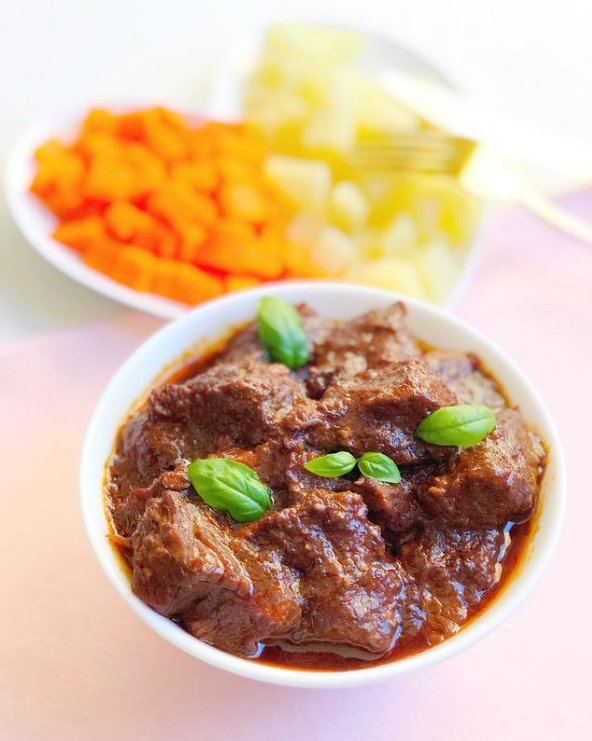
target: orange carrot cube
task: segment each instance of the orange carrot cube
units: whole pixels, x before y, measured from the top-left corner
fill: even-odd
[[[98,216],[90,216],[81,219],[63,222],[55,229],[52,235],[56,240],[79,252],[84,252],[92,246],[102,243],[107,237],[103,220]]]

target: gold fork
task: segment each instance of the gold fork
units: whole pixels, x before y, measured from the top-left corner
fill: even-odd
[[[349,167],[358,172],[383,173],[395,170],[421,173],[446,174],[457,178],[463,188],[484,199],[518,204],[526,208],[548,224],[592,245],[592,224],[572,214],[537,191],[510,162],[504,160],[498,153],[475,141],[434,128],[424,128],[413,132],[377,135],[361,139],[346,156],[345,161]]]

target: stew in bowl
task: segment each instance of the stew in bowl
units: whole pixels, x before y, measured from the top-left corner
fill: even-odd
[[[492,362],[488,344],[442,331],[442,325],[458,323],[430,307],[393,302],[392,293],[328,285],[335,304],[362,291],[364,299],[332,313],[315,300],[321,286],[305,286],[301,296],[291,287],[224,299],[195,312],[211,311],[229,301],[248,304],[240,326],[187,354],[159,377],[123,417],[107,462],[103,491],[109,548],[136,600],[189,640],[246,667],[249,676],[293,675],[286,683],[334,686],[336,676],[380,674],[446,648],[484,620],[531,568],[547,505],[549,481],[558,477],[559,454],[550,421],[545,429],[529,407],[539,407],[539,399],[519,398],[523,377],[506,382]],[[562,507],[557,506],[549,546],[554,541]],[[421,331],[437,315],[436,332]]]

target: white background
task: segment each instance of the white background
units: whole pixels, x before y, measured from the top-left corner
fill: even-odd
[[[236,39],[276,19],[313,18],[353,22],[387,34],[427,58],[475,98],[588,139],[592,147],[592,2],[585,0],[375,0],[340,1],[300,0],[295,11],[274,0],[59,0],[2,0],[0,7],[0,162],[4,161],[9,144],[24,126],[66,112],[82,112],[88,105],[121,101],[147,101],[194,108],[205,98],[212,72]],[[71,282],[42,261],[17,233],[2,201],[0,212],[0,342],[100,318],[122,311],[121,307]]]

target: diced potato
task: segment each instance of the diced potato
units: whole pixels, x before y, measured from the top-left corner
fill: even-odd
[[[317,241],[319,234],[325,223],[323,216],[313,214],[305,211],[300,211],[292,220],[288,225],[286,234],[289,240],[306,245],[314,244]]]
[[[365,221],[369,212],[369,205],[358,185],[351,181],[343,181],[336,184],[331,190],[329,201],[329,216],[335,224],[347,231],[352,231],[362,225]]]
[[[304,128],[302,132],[302,142],[305,147],[335,150],[341,152],[352,148],[355,141],[357,127],[355,106],[349,87],[347,75],[335,73],[327,82],[323,97],[317,109],[313,114],[311,120]]]
[[[271,155],[265,160],[264,171],[266,176],[284,198],[294,206],[318,213],[324,211],[328,198],[332,177],[330,167],[326,162],[318,160],[307,160],[281,155]]]
[[[417,265],[410,261],[394,257],[386,257],[374,261],[358,264],[351,268],[346,277],[361,283],[392,291],[422,300],[426,298],[426,291]]]
[[[453,288],[459,274],[459,261],[447,245],[441,242],[434,242],[426,247],[419,258],[418,264],[430,299],[437,303],[443,303]]]
[[[381,240],[381,247],[385,255],[397,255],[408,251],[417,245],[418,237],[417,229],[414,221],[409,214],[402,213],[395,218],[392,224],[383,232]]]
[[[355,241],[334,226],[326,226],[320,232],[314,244],[311,255],[312,262],[329,275],[334,276],[341,275],[354,261],[359,256]]]
[[[272,29],[265,41],[258,67],[245,88],[246,117],[261,128],[274,154],[269,157],[264,168],[268,179],[292,210],[287,236],[299,248],[310,252],[318,272],[380,287],[440,303],[444,302],[456,282],[464,257],[463,247],[474,237],[481,208],[477,199],[463,191],[458,180],[452,176],[393,169],[366,170],[352,166],[349,155],[357,145],[386,136],[396,136],[420,129],[421,122],[358,64],[365,41],[363,35],[323,28],[287,24]]]

